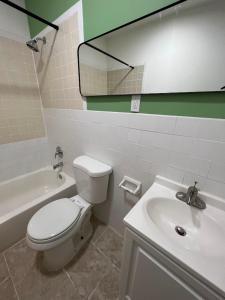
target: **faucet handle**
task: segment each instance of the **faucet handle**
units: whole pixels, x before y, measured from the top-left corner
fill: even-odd
[[[200,190],[196,187],[198,183],[199,182],[195,181],[193,186],[189,187],[190,191],[192,194],[195,193],[197,195]]]

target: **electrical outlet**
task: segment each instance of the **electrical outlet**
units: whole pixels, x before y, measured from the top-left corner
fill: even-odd
[[[139,95],[133,95],[131,99],[131,112],[139,112],[140,108],[140,102],[141,96]]]

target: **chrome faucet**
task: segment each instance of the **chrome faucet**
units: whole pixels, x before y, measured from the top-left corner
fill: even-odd
[[[55,158],[56,158],[59,157],[57,158],[63,159],[63,152],[60,146],[58,146],[56,147]]]
[[[55,159],[59,160],[57,161],[59,162],[53,165],[53,170],[57,170],[57,174],[59,175],[56,175],[60,178],[62,177],[60,173],[61,173],[64,165],[63,160],[63,152],[60,146],[57,146],[56,149],[55,155]]]
[[[181,192],[177,192],[176,194],[176,198],[187,203],[190,206],[197,207],[195,208],[201,209],[205,209],[206,207],[206,205],[204,201],[198,197],[198,191],[200,191],[196,188],[197,182],[196,180],[194,186],[190,186],[187,191],[187,193]]]
[[[60,162],[58,163],[54,165],[53,164],[53,169],[56,170],[56,169],[60,169],[61,172],[64,165],[63,162]]]

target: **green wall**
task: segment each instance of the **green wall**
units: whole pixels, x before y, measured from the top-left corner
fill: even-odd
[[[84,32],[86,40],[105,32],[162,7],[170,4],[176,2],[171,0],[83,0]],[[146,113],[174,115],[193,116],[217,118],[225,118],[225,93],[192,93],[190,94],[182,94],[146,95],[142,97],[141,106],[141,112]],[[26,7],[32,11],[49,20],[52,21],[74,4],[78,0],[26,0]],[[130,96],[102,96],[100,97],[88,97],[87,103],[88,110],[116,111],[126,112],[130,111]],[[30,18],[29,24],[32,37],[42,30],[46,26]]]
[[[143,113],[170,115],[190,116],[197,117],[220,118],[225,119],[225,93],[188,93],[186,94],[164,94],[146,95],[142,96],[141,103],[140,112]],[[130,96],[101,96],[99,97],[89,97],[88,104],[88,109],[91,110],[107,111],[122,112],[126,112],[130,111]]]
[[[36,14],[51,22],[52,22],[68,9],[77,2],[79,1],[77,0],[25,0],[26,8],[27,9]],[[28,17],[29,26],[30,30],[31,37],[35,36],[47,26],[41,22],[34,19],[35,18]]]
[[[172,3],[176,2],[176,0],[83,0],[84,21],[84,25],[85,39],[89,39],[93,37],[108,31],[123,24],[140,17],[149,13]]]

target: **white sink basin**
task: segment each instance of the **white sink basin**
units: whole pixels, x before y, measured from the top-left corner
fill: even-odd
[[[225,200],[206,193],[200,192],[199,196],[206,204],[206,209],[202,210],[192,207],[181,201],[176,198],[176,192],[180,191],[185,192],[188,187],[159,176],[157,176],[155,182],[132,209],[124,219],[124,223],[131,229],[176,262],[189,272],[198,277],[207,285],[211,285],[212,288],[223,294],[225,299]],[[175,226],[180,226],[186,231],[186,235],[182,236],[175,231]]]
[[[146,202],[146,207],[147,213],[150,219],[166,237],[164,238],[170,239],[180,247],[191,252],[197,252],[200,256],[210,257],[214,256],[217,260],[220,256],[225,258],[225,228],[222,228],[217,219],[212,216],[207,215],[207,210],[205,211],[190,207],[185,203],[179,200],[167,198],[153,198]],[[180,226],[186,231],[186,235],[184,236],[179,235],[175,230],[176,226]],[[219,247],[214,246],[219,244]]]

